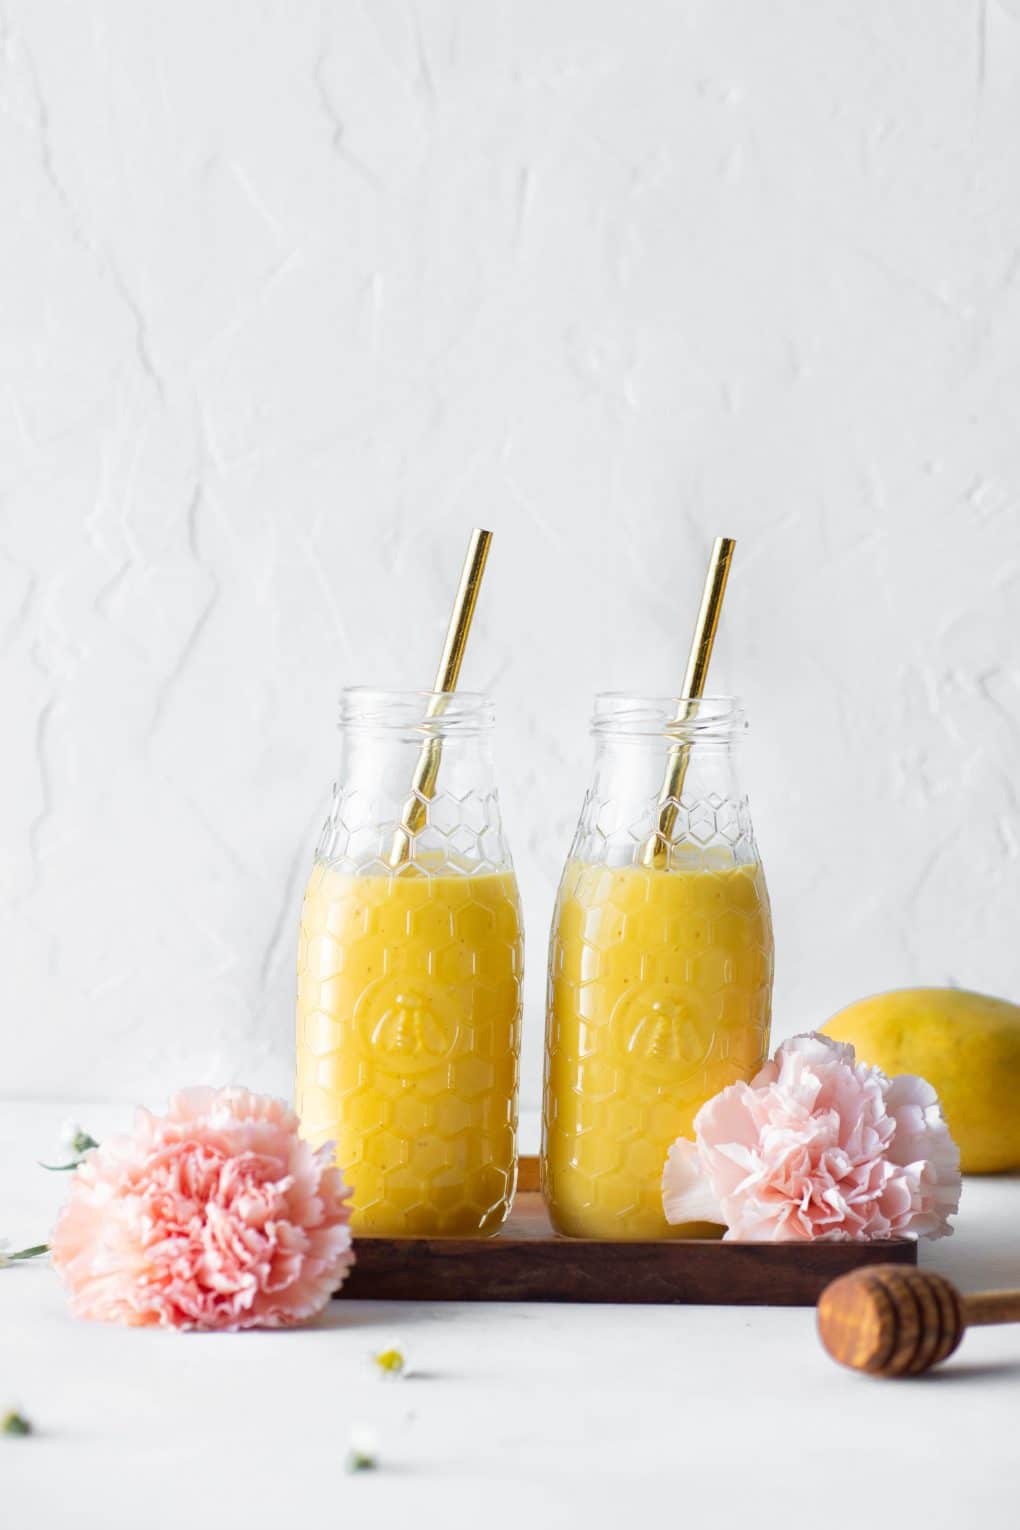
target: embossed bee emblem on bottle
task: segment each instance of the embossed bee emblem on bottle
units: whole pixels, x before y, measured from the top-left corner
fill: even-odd
[[[625,996],[617,1006],[611,1021],[618,1053],[623,1054],[629,1066],[664,1080],[685,1078],[704,1066],[714,1047],[714,1035],[705,1033],[685,1004],[670,997],[654,996],[645,989]]]
[[[377,1065],[388,1071],[402,1075],[425,1072],[441,1064],[452,1053],[458,1038],[457,1023],[445,1016],[418,991],[404,980],[383,979],[365,991],[358,1003],[356,1017],[359,1033]]]

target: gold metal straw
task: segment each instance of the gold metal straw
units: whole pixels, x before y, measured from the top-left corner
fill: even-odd
[[[444,710],[447,698],[456,688],[492,538],[491,531],[473,528],[459,583],[433,688],[425,713],[426,720],[436,717]],[[388,863],[396,869],[409,859],[413,841],[425,822],[427,805],[434,794],[441,756],[441,742],[435,734],[429,734],[423,743],[412,779],[411,792],[403,807],[400,825],[395,832]]]
[[[733,538],[719,537],[714,543],[684,677],[681,699],[673,723],[682,724],[692,714],[688,702],[703,695],[735,543]],[[689,745],[683,741],[671,745],[663,785],[659,796],[656,828],[642,846],[641,860],[647,867],[666,863],[674,831],[689,758]]]

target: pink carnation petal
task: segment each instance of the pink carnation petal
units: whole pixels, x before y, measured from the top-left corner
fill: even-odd
[[[678,1138],[669,1149],[663,1175],[663,1203],[666,1220],[672,1224],[706,1221],[720,1224],[723,1220],[721,1207],[702,1165],[696,1144],[688,1139]]]
[[[310,1318],[325,1305],[353,1263],[348,1190],[339,1171],[298,1137],[298,1118],[285,1102],[239,1089],[196,1088],[176,1094],[162,1119],[140,1110],[133,1134],[113,1139],[90,1152],[71,1180],[70,1194],[52,1237],[53,1261],[70,1292],[73,1309],[83,1317],[130,1324],[215,1329],[289,1325]]]
[[[949,1218],[957,1211],[960,1189],[959,1157],[933,1090],[924,1080],[903,1076],[890,1080],[880,1070],[857,1061],[853,1048],[813,1033],[785,1041],[750,1084],[733,1084],[705,1104],[695,1118],[695,1143],[682,1138],[671,1148],[663,1176],[664,1207],[671,1222],[701,1219],[690,1207],[716,1200],[730,1239],[777,1241],[936,1237],[952,1233]]]

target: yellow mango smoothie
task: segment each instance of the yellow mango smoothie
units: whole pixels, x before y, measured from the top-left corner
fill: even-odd
[[[517,1082],[520,1040],[522,947],[519,903],[514,873],[461,874],[404,867],[392,874],[351,874],[316,861],[306,890],[300,928],[297,1024],[297,1103],[304,1133],[313,1143],[336,1142],[336,1159],[353,1189],[353,1228],[358,1235],[486,1235],[497,1231],[508,1213],[516,1178]]]
[[[542,1184],[554,1226],[567,1235],[614,1240],[655,1239],[691,1235],[692,1229],[669,1226],[661,1208],[661,1179],[668,1148],[678,1135],[692,1136],[692,1120],[703,1103],[724,1086],[752,1076],[768,1054],[773,953],[769,900],[760,863],[736,865],[708,850],[687,864],[662,869],[640,865],[610,866],[568,861],[560,889],[551,944]]]

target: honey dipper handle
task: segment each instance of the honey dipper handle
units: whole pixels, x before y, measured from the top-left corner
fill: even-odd
[[[961,1297],[966,1325],[973,1326],[1012,1322],[1020,1322],[1020,1290],[1004,1290],[971,1294]]]

